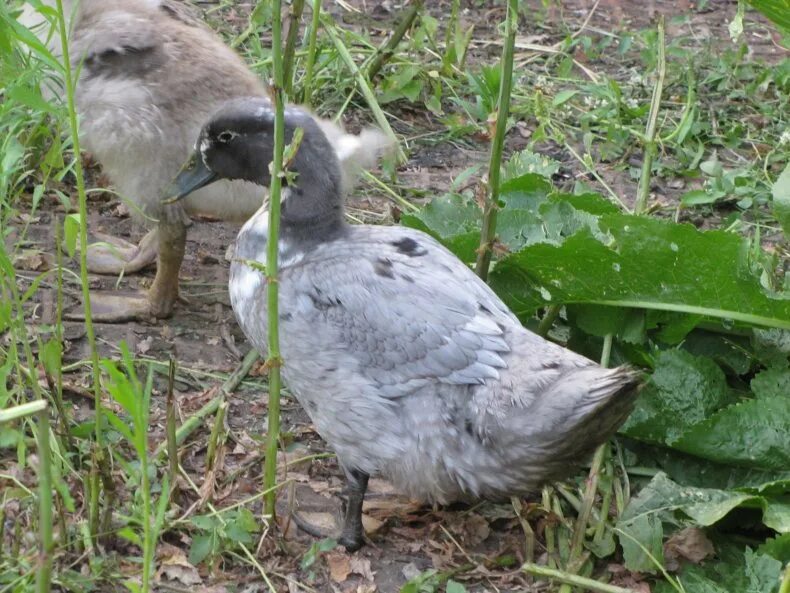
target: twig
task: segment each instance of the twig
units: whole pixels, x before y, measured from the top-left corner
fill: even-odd
[[[280,369],[279,328],[278,243],[279,237],[284,141],[285,136],[284,123],[285,88],[282,55],[281,24],[279,16],[281,12],[281,0],[272,0],[273,15],[272,34],[273,77],[272,93],[275,112],[273,159],[271,166],[271,179],[269,191],[269,208],[266,270],[265,274],[267,283],[268,351],[266,363],[269,370],[268,377],[269,396],[268,401],[268,426],[266,440],[266,456],[264,464],[264,490],[272,488],[276,482],[276,466],[280,425],[280,396],[281,382]],[[276,492],[272,490],[265,498],[264,511],[267,516],[273,518],[275,512]]]
[[[304,82],[302,86],[302,102],[309,105],[311,97],[313,73],[315,64],[317,57],[317,34],[320,23],[321,4],[322,0],[312,0],[312,13],[311,26],[308,39],[307,60],[305,69]]]
[[[493,242],[495,238],[497,215],[499,207],[499,185],[504,138],[507,129],[513,70],[513,55],[518,15],[518,0],[508,0],[508,7],[506,15],[506,35],[501,64],[501,82],[497,110],[496,131],[492,140],[488,176],[488,195],[484,209],[480,243],[477,255],[475,270],[478,276],[485,281],[487,277],[491,259]]]
[[[545,577],[600,593],[637,593],[635,590],[599,582],[594,580],[547,567],[529,563],[525,563],[521,568],[526,572],[533,575]]]
[[[634,214],[641,214],[645,212],[649,195],[652,166],[657,150],[656,134],[657,130],[657,123],[666,71],[664,24],[664,18],[661,14],[658,23],[658,37],[657,41],[658,49],[657,79],[653,91],[645,136],[643,161],[634,209]]]
[[[299,30],[299,25],[303,11],[304,5],[304,0],[293,0],[289,11],[288,22],[288,27],[285,48],[283,58],[283,76],[285,85],[284,90],[287,96],[292,95],[294,63],[294,57],[296,42]]]
[[[412,0],[411,4],[408,9],[404,12],[399,21],[398,25],[391,36],[384,45],[379,48],[374,55],[367,69],[367,79],[371,81],[375,78],[383,66],[387,63],[394,53],[398,45],[406,33],[411,27],[423,6],[425,0]]]

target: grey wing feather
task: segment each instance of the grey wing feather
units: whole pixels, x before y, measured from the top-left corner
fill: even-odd
[[[375,383],[382,394],[391,397],[407,394],[430,382],[460,385],[478,385],[500,377],[500,370],[507,366],[502,356],[510,351],[507,334],[519,323],[501,301],[462,263],[425,234],[394,227],[387,234],[377,227],[374,241],[365,241],[365,227],[356,227],[352,241],[328,244],[320,249],[321,265],[311,266],[307,291],[314,308],[313,313],[336,329],[337,346],[351,355],[358,363],[358,371]],[[405,234],[422,248],[419,256],[402,253],[394,244]]]

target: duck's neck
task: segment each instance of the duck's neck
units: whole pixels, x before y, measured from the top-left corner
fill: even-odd
[[[313,244],[331,240],[343,232],[345,226],[343,202],[336,179],[310,179],[302,172],[294,185],[283,188],[281,207],[281,238],[293,243]]]

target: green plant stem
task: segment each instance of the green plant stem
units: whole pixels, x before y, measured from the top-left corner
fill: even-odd
[[[216,412],[220,403],[238,387],[260,356],[257,351],[251,349],[237,368],[227,379],[219,389],[220,395],[212,399],[185,421],[176,431],[176,445],[180,446],[193,431],[200,425],[204,418]],[[159,444],[154,452],[153,456],[158,462],[167,451],[167,441]]]
[[[558,316],[561,310],[562,305],[556,304],[550,306],[546,312],[546,313],[539,323],[536,333],[540,336],[545,338],[548,334],[554,322]]]
[[[384,65],[389,61],[394,54],[400,42],[406,33],[412,26],[423,6],[425,0],[412,0],[411,5],[405,11],[399,20],[398,25],[384,45],[378,49],[371,60],[366,72],[368,80],[372,81],[376,76]]]
[[[337,31],[328,16],[323,19],[325,29],[330,36],[341,58],[354,76],[357,84],[374,116],[374,118],[379,126],[393,141],[397,146],[397,153],[396,157],[399,164],[405,162],[406,157],[401,148],[393,131],[372,90],[368,81],[357,65],[354,61],[350,53],[340,38]]]
[[[660,15],[658,23],[658,35],[657,44],[658,48],[657,65],[657,79],[653,91],[645,136],[643,161],[634,209],[635,214],[643,214],[647,208],[652,170],[652,166],[657,150],[656,136],[657,132],[657,123],[666,72],[664,23],[664,15]]]
[[[80,247],[79,254],[81,286],[85,319],[84,323],[91,357],[94,401],[95,435],[96,444],[95,461],[99,470],[104,464],[103,439],[103,426],[99,359],[92,319],[87,264],[88,245],[87,240],[87,201],[83,171],[82,167],[78,125],[74,94],[75,86],[71,66],[65,17],[62,0],[56,0],[57,18],[61,44],[67,105],[74,157],[74,165],[73,169],[76,180],[79,206],[79,239]],[[92,536],[96,536],[98,529],[96,522],[98,518],[99,492],[98,482],[90,490],[91,496],[89,517],[93,519],[90,525]],[[98,480],[98,472],[93,479]]]
[[[213,470],[215,464],[217,451],[220,443],[220,437],[224,424],[225,415],[228,404],[223,398],[218,407],[207,448],[206,461],[206,465],[207,471]]]
[[[295,46],[299,31],[299,27],[304,7],[304,0],[292,0],[288,18],[288,27],[283,58],[283,70],[284,90],[287,96],[291,96],[293,83],[294,61]]]
[[[39,468],[38,474],[39,484],[39,565],[36,577],[36,593],[49,593],[51,585],[51,578],[53,559],[53,527],[52,520],[53,508],[50,433],[48,410],[46,407],[39,412],[38,440]]]
[[[39,399],[34,401],[25,403],[20,405],[0,410],[0,424],[35,414],[39,413],[47,408],[47,400]]]
[[[144,593],[149,593],[153,561],[153,535],[151,509],[151,500],[150,483],[148,473],[148,456],[144,454],[140,456],[141,485],[143,508],[143,570],[141,591]],[[168,496],[164,492],[162,496]]]
[[[281,13],[281,0],[273,0],[272,7],[274,16],[272,24],[273,86],[272,90],[275,113],[273,161],[271,167],[271,182],[269,192],[269,211],[266,271],[267,292],[268,338],[268,356],[267,360],[269,392],[268,409],[268,428],[266,440],[266,453],[264,469],[264,489],[273,488],[276,481],[277,456],[280,425],[280,397],[281,383],[280,368],[278,294],[278,246],[280,219],[280,206],[284,143],[284,75],[282,59],[281,23],[279,17]],[[273,518],[275,511],[276,492],[272,489],[265,498],[264,511],[269,518]]]
[[[575,586],[581,587],[588,590],[603,593],[636,593],[634,590],[604,583],[599,582],[594,580],[547,567],[529,563],[525,563],[521,569],[532,575],[545,577]]]
[[[784,575],[780,586],[779,593],[790,593],[790,563],[788,563],[785,568]]]
[[[321,0],[313,0],[312,5],[312,11],[311,26],[308,39],[307,58],[305,69],[304,82],[302,86],[302,102],[308,105],[311,103],[312,87],[314,68],[317,58],[317,34],[320,26]]]
[[[175,359],[171,357],[169,362],[168,375],[168,381],[166,405],[166,441],[169,466],[171,490],[171,498],[175,500],[178,496],[178,484],[177,479],[179,471],[178,448],[176,437],[176,418],[175,407],[174,388],[176,369],[176,363]]]
[[[501,67],[501,83],[498,101],[495,135],[492,140],[488,178],[488,194],[483,214],[480,245],[478,249],[475,271],[479,277],[485,281],[488,275],[496,229],[497,215],[499,207],[499,189],[502,155],[509,114],[513,69],[513,59],[518,13],[518,0],[508,0],[508,7],[506,17],[506,35],[503,51]]]

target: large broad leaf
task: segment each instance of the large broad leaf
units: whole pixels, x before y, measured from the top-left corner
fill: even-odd
[[[669,350],[657,355],[655,372],[639,397],[635,409],[620,431],[636,439],[660,444],[671,445],[676,441],[690,428],[708,418],[716,411],[732,400],[722,370],[709,359],[694,356],[682,350]]]
[[[682,451],[717,462],[775,470],[784,470],[790,467],[790,393],[778,396],[751,400],[727,407],[687,431],[673,446]]]
[[[529,315],[539,306],[557,303],[592,303],[685,312],[741,321],[749,323],[790,329],[790,295],[769,295],[749,269],[747,242],[735,234],[717,231],[702,232],[690,225],[620,214],[607,214],[599,218],[601,228],[614,238],[607,246],[588,229],[582,229],[559,245],[543,244],[530,245],[500,261],[490,276],[491,285],[518,315]]]
[[[654,572],[657,568],[647,554],[638,551],[645,547],[657,560],[661,561],[661,549],[656,543],[661,541],[664,526],[675,526],[694,525],[705,527],[713,525],[737,508],[743,506],[763,509],[763,521],[769,527],[781,532],[786,530],[787,509],[783,500],[741,492],[684,486],[675,483],[663,473],[659,473],[629,503],[617,523],[620,542],[624,549],[626,565],[631,570]]]
[[[748,0],[749,3],[761,12],[781,30],[786,34],[790,34],[790,0]]]

